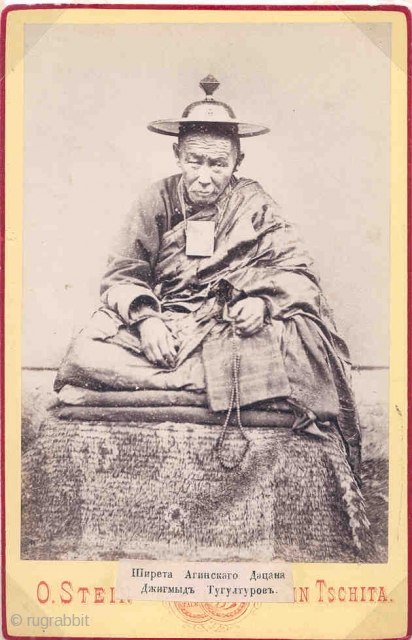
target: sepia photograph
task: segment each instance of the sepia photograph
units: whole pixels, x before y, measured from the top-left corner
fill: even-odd
[[[391,170],[391,22],[243,23],[25,24],[24,46],[21,547],[21,560],[116,560],[125,559],[245,562],[348,563],[386,563],[388,559],[388,450]]]

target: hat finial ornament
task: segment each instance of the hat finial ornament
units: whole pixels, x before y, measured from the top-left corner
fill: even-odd
[[[212,95],[220,85],[219,81],[211,74],[209,74],[199,82],[199,86],[205,91],[206,97],[205,99],[209,101],[214,100]]]

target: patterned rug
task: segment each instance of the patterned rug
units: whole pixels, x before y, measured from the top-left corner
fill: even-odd
[[[384,442],[375,436],[386,420],[384,408],[379,405],[363,407],[365,454],[363,473],[364,506],[347,464],[339,435],[333,430],[325,442],[306,436],[292,434],[290,429],[249,428],[252,447],[234,471],[224,470],[214,448],[221,427],[188,424],[72,423],[51,418],[45,411],[48,402],[43,389],[31,389],[31,402],[26,403],[22,435],[24,454],[22,460],[22,558],[27,559],[115,559],[127,557],[156,558],[184,558],[192,560],[267,560],[343,562],[385,562],[387,543],[387,457]],[[224,455],[240,457],[243,443],[236,430],[231,428]]]

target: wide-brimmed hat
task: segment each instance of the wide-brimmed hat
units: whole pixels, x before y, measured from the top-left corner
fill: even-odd
[[[241,138],[260,135],[270,132],[269,128],[261,124],[249,123],[238,119],[230,106],[213,98],[213,93],[221,84],[210,74],[202,80],[198,85],[205,91],[206,97],[204,100],[195,102],[186,107],[181,117],[176,119],[157,120],[152,122],[148,125],[148,129],[154,132],[166,135],[178,136],[181,131],[187,129],[196,130],[196,125],[199,125],[199,131],[205,128],[218,128],[224,130],[227,126]]]

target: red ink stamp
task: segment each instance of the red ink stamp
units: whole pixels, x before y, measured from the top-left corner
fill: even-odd
[[[240,619],[250,612],[255,606],[254,604],[242,602],[236,603],[225,603],[221,602],[207,603],[185,602],[174,602],[169,604],[171,610],[183,620],[192,624],[201,625],[212,622],[217,622],[223,624],[231,623]]]

